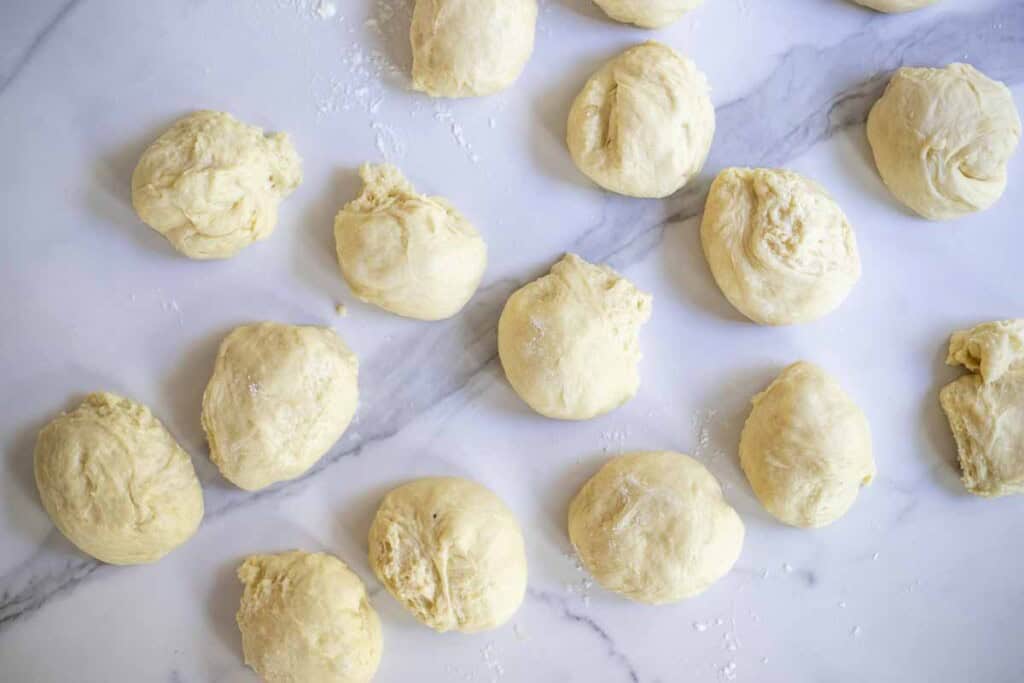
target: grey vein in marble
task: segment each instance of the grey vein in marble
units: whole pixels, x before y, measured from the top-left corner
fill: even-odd
[[[9,85],[13,82],[26,66],[38,50],[43,46],[54,31],[68,16],[82,0],[68,0],[54,16],[39,32],[31,42],[16,58],[12,67],[5,73],[0,74],[0,96],[2,96]]]

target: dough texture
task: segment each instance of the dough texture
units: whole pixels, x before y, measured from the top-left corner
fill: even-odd
[[[439,632],[454,630],[469,633],[495,628],[510,619],[522,602],[526,591],[527,566],[523,536],[514,516],[496,495],[486,488],[466,479],[446,477],[420,479],[401,486],[388,493],[379,507],[369,533],[369,562],[377,576],[391,594],[420,622]]]
[[[677,20],[684,14],[702,4],[703,0],[595,0],[596,4],[611,18],[620,22],[633,24],[645,28],[658,28],[669,25]]]
[[[255,490],[302,475],[339,439],[351,421],[358,403],[358,360],[338,335],[329,328],[264,322],[235,328],[221,343],[214,370],[203,396],[202,423],[209,443],[211,458],[225,478],[243,489]]]
[[[553,266],[550,273],[514,292],[506,303],[498,323],[498,350],[505,373],[515,392],[535,411],[547,417],[570,420],[583,420],[614,410],[635,396],[640,382],[638,367],[641,356],[638,337],[640,328],[650,317],[653,299],[608,267],[591,264],[573,254],[569,254]]]
[[[343,274],[354,294],[361,300],[402,316],[423,320],[439,320],[453,316],[461,310],[474,294],[486,268],[487,248],[476,229],[444,198],[418,195],[398,169],[389,165],[364,165],[359,172],[365,184],[361,195],[338,212],[334,227],[338,259]]]
[[[836,309],[847,296],[861,275],[861,266],[854,232],[841,209],[820,185],[796,173],[779,169],[727,168],[717,176],[710,189],[701,225],[702,246],[711,271],[725,297],[745,316],[761,324],[782,325],[812,321]]]
[[[879,172],[885,184],[898,200],[923,217],[933,220],[946,220],[989,208],[1003,194],[1007,181],[1007,165],[1018,144],[1021,133],[1020,119],[1010,91],[1001,83],[990,79],[970,65],[955,63],[943,68],[901,68],[896,71],[883,95],[873,107],[868,117],[867,134]]]
[[[296,683],[317,681],[321,683],[368,683],[378,668],[382,651],[382,634],[378,616],[369,602],[363,582],[338,558],[328,554],[293,551],[274,555],[255,555],[248,557],[238,569],[238,577],[245,587],[236,619],[241,632],[245,663],[252,668],[268,683]]]
[[[951,339],[947,364],[962,365],[973,372],[945,386],[940,393],[940,402],[947,417],[957,445],[964,486],[972,493],[981,496],[996,496],[1024,493],[1024,344],[1022,340],[1024,320],[1009,320],[982,324],[970,330],[955,332]]]
[[[507,88],[519,77],[533,50],[538,7],[536,0],[416,0],[410,34],[413,55],[412,82],[413,88],[435,97],[465,97],[489,95]]]
[[[302,180],[301,162],[287,135],[283,133],[267,135],[259,128],[245,124],[225,112],[199,111],[180,119],[144,152],[132,175],[132,203],[140,218],[149,226],[166,237],[179,252],[196,259],[221,259],[231,257],[254,242],[269,237],[276,225],[278,205]]]
[[[934,4],[939,0],[853,0],[858,4],[885,13],[900,13],[920,9]]]
[[[691,61],[680,56],[669,47],[656,42],[648,42],[629,49],[607,62],[590,78],[574,101],[568,119],[567,143],[576,166],[597,184],[613,192],[636,197],[658,198],[668,196],[682,187],[701,170],[708,155],[715,130],[715,114],[705,77]]]
[[[861,487],[868,485],[876,475],[869,425],[863,413],[835,381],[819,367],[805,361],[786,367],[767,389],[753,398],[753,408],[743,428],[739,446],[741,466],[759,500],[771,514],[781,521],[792,526],[814,528],[828,525],[845,515],[855,502]]]
[[[702,464],[686,455],[672,452],[637,452],[619,456],[607,463],[581,489],[570,505],[568,522],[570,538],[584,566],[602,587],[637,601],[652,604],[673,602],[702,593],[731,569],[740,555],[744,536],[744,527],[739,516],[724,498],[718,481]]]
[[[110,393],[92,393],[74,410],[55,418],[39,432],[34,455],[35,478],[43,506],[59,530],[82,551],[104,562],[121,565],[149,563],[158,560],[193,536],[202,519],[204,510],[202,491],[189,456],[145,405]]]

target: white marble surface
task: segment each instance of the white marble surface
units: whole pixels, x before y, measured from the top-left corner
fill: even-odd
[[[1016,156],[1006,197],[989,212],[940,226],[913,218],[890,199],[873,168],[862,130],[865,114],[892,67],[967,60],[1010,85],[1024,104],[1024,1],[950,0],[913,15],[881,17],[841,0],[714,0],[676,25],[654,34],[609,22],[586,0],[546,0],[534,56],[516,88],[486,100],[436,103],[406,91],[408,1],[338,0],[338,15],[323,20],[296,0],[0,1],[0,241],[0,357],[4,407],[0,414],[0,678],[4,681],[249,681],[233,616],[240,593],[233,569],[246,553],[298,548],[336,552],[368,582],[384,623],[385,649],[379,681],[985,681],[1024,681],[1020,615],[1024,610],[1024,500],[971,498],[959,485],[953,445],[935,395],[957,373],[941,365],[947,334],[958,326],[1023,314],[1024,153]],[[205,488],[207,515],[197,537],[156,565],[126,569],[96,565],[57,534],[39,504],[30,471],[35,432],[53,415],[98,388],[123,392],[149,404],[192,454]],[[659,609],[631,604],[590,585],[572,561],[563,522],[569,497],[610,452],[668,447],[697,455],[721,479],[748,528],[743,555],[732,573],[699,598]],[[308,477],[255,495],[230,488],[207,462],[198,407],[219,338],[234,324],[260,319],[333,325],[363,358],[359,420]],[[771,330],[743,322],[717,291],[701,256],[696,223],[708,181],[718,168],[734,165],[785,165],[817,178],[837,197],[857,229],[865,275],[839,312],[815,324]],[[388,488],[412,476],[449,473],[470,476],[495,489],[519,515],[527,538],[531,573],[528,598],[510,626],[480,635],[435,634],[413,622],[380,587],[367,567],[364,538],[377,501]],[[613,264],[655,296],[654,316],[643,332],[643,384],[636,400],[609,416],[581,424],[551,422],[529,412],[504,382],[496,357],[495,324],[505,296],[570,249]],[[143,147],[176,116],[196,108],[221,108],[269,129],[288,130],[304,158],[306,181],[284,205],[277,233],[228,262],[189,262],[136,220],[128,201],[129,175]],[[652,34],[694,58],[713,84],[719,130],[702,180],[664,202],[602,194],[575,171],[562,142],[570,98],[599,61]],[[351,298],[334,263],[331,216],[357,190],[356,165],[384,157],[399,163],[422,190],[447,195],[481,228],[491,248],[487,281],[464,314],[446,323],[419,324],[375,311]],[[784,528],[761,510],[738,468],[735,450],[749,399],[785,364],[804,357],[830,369],[868,413],[880,476],[841,523],[816,532]],[[342,300],[351,312],[342,320],[333,309]]]

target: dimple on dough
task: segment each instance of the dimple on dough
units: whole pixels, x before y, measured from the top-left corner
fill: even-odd
[[[607,266],[594,265],[573,254],[568,254],[551,268],[551,272],[516,291],[507,301],[498,323],[498,351],[505,373],[514,390],[535,411],[547,417],[570,420],[587,419],[613,410],[635,396],[640,382],[638,366],[640,359],[639,330],[651,315],[652,298]]]
[[[742,430],[739,449],[741,466],[759,500],[771,514],[784,523],[798,527],[822,527],[834,522],[847,513],[854,503],[861,488],[872,481],[876,473],[872,452],[870,428],[864,414],[833,378],[811,363],[799,362],[785,368],[767,389],[753,398],[753,408]]]
[[[894,196],[913,211],[930,220],[946,220],[989,208],[1004,192],[1007,181],[1007,165],[1018,144],[1021,133],[1021,123],[1012,95],[1005,85],[989,78],[968,64],[955,63],[943,68],[901,68],[896,71],[882,96],[872,108],[867,121],[867,136],[881,177]]]
[[[658,28],[669,25],[677,20],[684,14],[702,4],[703,0],[595,0],[596,4],[611,18],[620,22],[633,24],[645,28]]]
[[[718,481],[702,464],[686,455],[672,452],[636,452],[618,456],[607,463],[583,486],[570,505],[568,520],[569,535],[583,565],[601,586],[636,601],[652,604],[673,602],[702,593],[731,569],[741,553],[745,529],[739,516],[724,498]]]
[[[1016,319],[982,324],[972,329],[955,332],[951,338],[947,363],[951,365],[962,365],[973,372],[945,386],[940,393],[940,402],[948,420],[957,445],[964,486],[972,493],[981,496],[998,496],[1024,493],[1024,320]]]
[[[422,320],[437,320],[451,317],[460,311],[475,293],[487,266],[487,248],[476,229],[444,198],[418,195],[398,169],[390,165],[365,165],[359,170],[364,183],[362,194],[338,212],[334,227],[338,259],[343,275],[355,295],[362,300],[399,315]]]
[[[242,636],[244,659],[267,683],[298,683],[308,681],[327,683],[367,683],[372,680],[381,659],[382,637],[378,615],[369,602],[363,582],[340,559],[328,554],[293,551],[272,555],[254,555],[246,558],[236,573],[244,588],[236,619]]]
[[[194,259],[221,259],[231,257],[254,242],[269,237],[276,225],[279,202],[297,187],[302,179],[301,162],[287,135],[283,133],[267,135],[259,128],[243,123],[225,112],[199,111],[179,119],[144,152],[132,175],[132,203],[142,221],[164,236],[180,252]]]
[[[533,50],[538,10],[537,0],[416,0],[410,32],[413,57],[412,87],[433,96],[454,98],[489,95],[507,88],[519,77]]]
[[[692,63],[665,45],[651,41],[628,49],[603,65],[587,82],[574,101],[568,118],[567,143],[576,166],[597,184],[611,191],[635,197],[658,198],[668,196],[682,187],[701,170],[709,153],[715,129],[715,113],[705,76]]]
[[[861,265],[854,232],[842,210],[823,188],[815,182],[791,171],[776,169],[727,168],[717,176],[710,189],[701,225],[702,246],[711,271],[724,296],[745,316],[761,324],[781,325],[807,322],[821,317],[839,307],[861,275]]]
[[[358,403],[358,360],[339,336],[329,328],[264,322],[235,328],[221,343],[212,376],[203,395],[202,422],[210,448],[210,456],[225,478],[244,489],[255,490],[302,475],[339,439],[351,421]]]
[[[454,630],[469,633],[495,628],[509,620],[523,602],[527,580],[527,566],[523,536],[516,518],[495,494],[479,484],[462,478],[439,477],[415,480],[389,492],[378,509],[369,533],[369,561],[376,575],[395,599],[422,623],[439,632]]]
[[[900,13],[920,9],[934,4],[939,0],[854,0],[856,3],[883,13]]]
[[[104,562],[122,565],[155,562],[187,540],[196,532],[204,513],[202,492],[189,456],[145,405],[110,393],[92,393],[74,410],[55,418],[39,432],[34,455],[35,478],[44,508],[60,531],[82,551]]]

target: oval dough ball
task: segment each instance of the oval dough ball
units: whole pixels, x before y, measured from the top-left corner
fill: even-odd
[[[648,42],[629,49],[607,62],[588,81],[573,103],[568,120],[567,143],[576,166],[597,184],[611,191],[635,197],[658,198],[668,196],[682,187],[701,170],[709,152],[715,129],[715,114],[705,77],[691,62],[661,43]]]
[[[936,3],[939,0],[853,0],[858,4],[885,13],[897,13],[906,12],[926,7]]]
[[[738,514],[725,500],[719,482],[701,463],[683,454],[671,452],[637,452],[616,457],[606,464],[581,489],[570,505],[568,521],[570,538],[584,566],[602,587],[637,601],[652,604],[673,602],[702,593],[731,569],[741,553],[745,529]]]
[[[358,403],[358,360],[338,335],[329,328],[265,322],[236,328],[221,343],[212,376],[203,395],[202,422],[209,444],[211,458],[225,478],[244,489],[255,490],[302,475],[339,439],[351,421]]]
[[[55,418],[39,432],[34,455],[35,478],[44,508],[60,531],[79,549],[104,562],[121,565],[149,563],[158,560],[193,536],[202,519],[204,510],[202,491],[189,456],[145,405],[110,393],[92,393],[75,410]]]
[[[457,314],[475,293],[486,267],[487,249],[477,230],[444,198],[418,195],[398,169],[389,165],[364,165],[359,172],[365,184],[361,195],[338,212],[334,227],[338,259],[343,274],[354,294],[360,299],[402,316],[423,320],[440,320]]]
[[[302,179],[301,162],[286,133],[265,135],[262,129],[242,123],[225,112],[199,111],[180,119],[144,152],[132,175],[132,203],[142,221],[164,236],[180,252],[194,259],[221,259],[231,257],[254,242],[269,237],[276,225],[279,202],[297,187]]]
[[[515,392],[536,412],[551,418],[571,420],[588,419],[615,409],[635,396],[640,382],[638,367],[641,356],[638,337],[640,328],[651,316],[652,298],[607,266],[592,265],[574,254],[567,254],[548,274],[514,292],[506,303],[498,323],[498,350],[505,373]]]
[[[1001,83],[988,78],[970,65],[955,63],[943,68],[901,68],[896,71],[882,96],[872,108],[867,121],[867,135],[880,176],[895,198],[926,219],[946,220],[991,207],[1005,191],[1007,163],[1017,147],[1021,133],[1020,119],[1010,91]]]
[[[477,483],[462,478],[423,478],[401,486],[388,493],[379,507],[369,533],[369,562],[377,576],[394,598],[422,623],[439,632],[454,630],[469,633],[495,628],[510,619],[520,606],[526,592],[527,568],[524,541],[516,518],[495,494]]]
[[[519,77],[533,50],[538,7],[536,0],[417,0],[413,13],[410,35],[413,56],[412,79],[413,88],[435,97],[464,97],[489,95],[507,88]]]
[[[741,466],[759,500],[770,513],[784,523],[798,527],[823,527],[839,519],[852,507],[861,488],[871,482],[876,472],[872,452],[870,429],[865,416],[838,384],[820,368],[807,362],[798,362],[784,369],[768,388],[753,398],[753,408],[743,428],[739,447]]]
[[[702,4],[703,0],[595,0],[596,4],[611,18],[620,22],[633,24],[645,28],[658,28],[669,25],[677,20],[684,14]]]
[[[295,683],[301,681],[315,681],[325,683],[365,683],[371,681],[378,667],[382,651],[382,638],[379,617],[369,602],[363,582],[340,560],[328,554],[293,551],[274,555],[255,555],[248,557],[238,569],[238,577],[245,587],[236,618],[242,638],[245,663],[252,668],[268,683]]]
[[[702,246],[711,271],[725,297],[745,316],[761,324],[781,325],[813,321],[839,307],[861,275],[861,266],[854,232],[841,209],[820,185],[793,172],[777,169],[728,168],[720,173],[711,186],[701,225]]]

